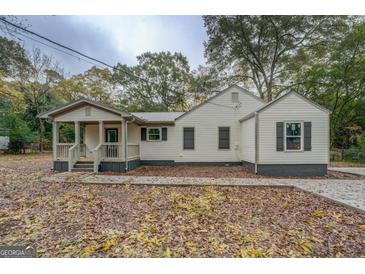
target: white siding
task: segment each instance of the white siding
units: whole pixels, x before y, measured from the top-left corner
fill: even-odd
[[[106,121],[121,120],[121,116],[92,106],[84,106],[79,108],[78,108],[62,114],[58,116],[53,120],[63,122],[72,121],[100,121],[98,120]],[[89,107],[90,109],[90,116],[86,116],[86,114],[85,107]]]
[[[255,117],[253,117],[241,123],[241,160],[253,163],[255,162]]]
[[[92,156],[92,152],[99,143],[99,125],[95,125],[94,124],[90,125],[86,125],[85,127],[84,136],[84,143],[86,144],[87,150],[87,157],[91,157]]]
[[[191,112],[176,120],[175,127],[168,127],[168,141],[154,142],[141,141],[141,160],[174,160],[177,162],[229,162],[240,161],[240,126],[239,119],[263,105],[261,101],[247,94],[238,88],[233,87],[214,98],[207,103],[202,105]],[[230,126],[230,149],[218,149],[218,126]],[[183,127],[195,127],[195,150],[183,150]],[[239,92],[239,100],[242,104],[236,109],[233,108],[232,97],[231,92]]]
[[[294,93],[291,94],[259,113],[259,155],[258,163],[263,164],[321,164],[328,163],[329,159],[329,114],[321,110]],[[276,122],[283,122],[286,121],[310,121],[312,124],[312,147],[311,151],[295,152],[276,151]]]

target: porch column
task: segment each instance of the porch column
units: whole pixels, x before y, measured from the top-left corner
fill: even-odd
[[[57,145],[59,142],[59,123],[55,121],[53,121],[52,124],[52,131],[53,135],[52,137],[53,145],[52,143],[53,151],[53,160],[55,161],[57,158]]]
[[[126,153],[126,145],[127,147],[126,140],[126,130],[125,126],[126,122],[124,119],[125,118],[122,118],[121,125],[121,131],[122,135],[121,142],[121,154],[125,162],[127,158],[125,157],[127,156]]]
[[[78,121],[73,122],[75,123],[75,144],[80,144],[80,122]]]
[[[103,126],[103,121],[99,121],[99,144],[103,144],[104,142]]]

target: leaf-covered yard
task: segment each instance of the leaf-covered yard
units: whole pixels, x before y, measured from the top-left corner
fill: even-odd
[[[49,155],[35,156],[0,156],[0,245],[10,245],[31,244],[37,248],[39,256],[48,257],[287,257],[365,257],[365,214],[339,206],[326,200],[301,191],[289,188],[280,188],[210,187],[162,187],[119,185],[89,185],[39,182],[41,177],[51,172],[51,160]]]

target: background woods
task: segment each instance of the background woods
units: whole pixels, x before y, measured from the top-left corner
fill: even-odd
[[[114,69],[94,66],[79,75],[70,75],[64,72],[62,63],[36,49],[29,52],[24,49],[21,32],[0,21],[0,113],[0,126],[10,137],[10,150],[17,152],[31,142],[48,143],[51,137],[50,126],[37,118],[38,114],[63,103],[83,97],[110,104],[128,111],[186,111],[229,84],[238,84],[247,88],[258,95],[266,101],[272,100],[288,91],[293,89],[307,96],[316,102],[331,110],[331,147],[347,149],[362,146],[365,124],[365,24],[362,17],[334,16],[204,16],[203,18],[208,38],[204,45],[207,63],[192,71],[187,59],[183,54],[175,52],[147,52],[137,56],[137,64],[131,67],[115,60]],[[6,19],[22,24],[16,17]]]

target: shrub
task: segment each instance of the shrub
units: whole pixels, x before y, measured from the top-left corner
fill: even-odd
[[[365,137],[360,137],[357,142],[357,146],[352,146],[351,148],[344,151],[343,157],[345,161],[356,162],[365,162]]]
[[[9,138],[10,140],[8,149],[12,152],[17,153],[18,153],[28,145],[37,139],[37,136],[31,130],[27,125],[25,121],[24,121],[15,114],[11,113],[6,116],[4,120],[4,123],[7,129],[9,129]]]

